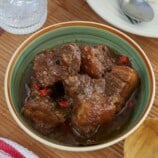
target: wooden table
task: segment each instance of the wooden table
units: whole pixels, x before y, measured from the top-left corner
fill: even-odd
[[[56,150],[41,144],[34,140],[23,131],[15,122],[10,114],[5,101],[4,92],[4,77],[7,65],[11,57],[16,49],[29,35],[14,35],[6,32],[0,31],[0,137],[6,137],[15,141],[26,147],[31,150],[37,154],[42,158],[85,158],[83,157],[90,158],[97,158],[95,157],[102,158],[123,158],[123,141],[119,143],[108,148],[96,151],[91,152],[79,153],[68,152]],[[48,17],[44,27],[50,25],[60,22],[66,21],[77,20],[85,20],[98,22],[110,25],[105,21],[101,18],[95,14],[85,1],[86,0],[48,0],[49,4],[48,9]],[[131,37],[143,48],[151,62],[155,72],[156,80],[158,80],[158,39],[141,37],[133,34],[126,33]],[[156,92],[156,97],[151,111],[149,115],[151,117],[157,117],[158,113],[158,98]],[[157,83],[155,87],[158,87]]]

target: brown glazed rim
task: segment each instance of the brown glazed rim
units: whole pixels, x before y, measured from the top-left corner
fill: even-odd
[[[5,94],[8,107],[12,115],[19,126],[27,133],[32,137],[38,141],[46,145],[59,149],[70,151],[88,151],[100,149],[114,144],[122,140],[138,128],[140,124],[144,121],[150,110],[154,100],[155,94],[155,79],[153,70],[149,60],[140,46],[129,37],[120,31],[112,27],[102,24],[93,22],[85,21],[73,21],[69,22],[64,22],[49,26],[37,32],[32,35],[21,44],[17,49],[11,59],[8,66],[5,77]],[[150,92],[151,92],[148,100],[146,104],[147,104],[144,112],[141,117],[135,122],[134,126],[125,133],[120,136],[118,137],[120,138],[114,138],[111,140],[109,142],[97,145],[85,147],[73,147],[55,144],[54,143],[44,139],[39,136],[33,132],[19,116],[15,108],[11,98],[10,89],[10,83],[11,73],[13,69],[13,65],[15,64],[16,60],[21,53],[22,53],[26,46],[28,46],[32,41],[36,39],[40,36],[44,34],[59,28],[68,27],[70,26],[80,26],[93,27],[99,29],[105,30],[117,35],[118,36],[128,42],[139,54],[143,60],[146,66],[148,74],[149,74],[150,82]]]

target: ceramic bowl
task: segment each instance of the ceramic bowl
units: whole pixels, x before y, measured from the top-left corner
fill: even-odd
[[[133,132],[137,129],[144,120],[148,114],[152,106],[155,94],[155,80],[153,70],[149,60],[143,50],[136,42],[126,35],[118,30],[109,26],[97,23],[91,22],[77,21],[72,22],[68,22],[56,24],[45,28],[37,32],[32,35],[21,44],[14,53],[10,61],[6,72],[5,79],[5,94],[8,107],[13,117],[18,125],[28,134],[33,138],[38,141],[46,145],[59,149],[70,151],[90,151],[99,149],[107,147],[116,143],[124,139]],[[57,47],[63,44],[69,43],[74,42],[78,44],[92,44],[90,45],[105,44],[111,48],[129,57],[131,61],[133,68],[140,74],[141,82],[139,96],[136,107],[134,111],[134,114],[130,120],[126,128],[120,132],[120,133],[98,145],[79,147],[75,147],[61,144],[53,140],[47,138],[43,136],[39,133],[33,129],[31,127],[22,115],[21,110],[23,98],[23,93],[24,83],[28,80],[31,70],[32,65],[32,61],[36,54],[45,49],[50,48]]]

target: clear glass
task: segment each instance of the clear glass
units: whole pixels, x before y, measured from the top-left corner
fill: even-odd
[[[31,33],[42,27],[42,26],[46,20],[47,16],[47,0],[0,0],[0,27],[7,31],[8,32],[16,34],[26,34]]]

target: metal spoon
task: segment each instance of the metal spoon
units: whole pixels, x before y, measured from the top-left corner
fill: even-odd
[[[120,8],[121,6],[121,8],[124,13],[125,14],[133,19],[140,21],[142,21],[146,22],[151,21],[154,17],[154,12],[151,6],[144,0],[122,0],[121,3]]]

